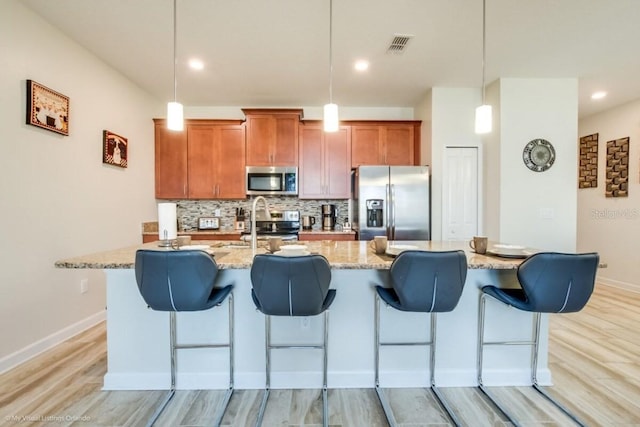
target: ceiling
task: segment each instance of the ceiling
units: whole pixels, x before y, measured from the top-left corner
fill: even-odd
[[[294,107],[324,105],[329,99],[329,0],[177,0],[177,99],[187,106]],[[414,107],[431,87],[480,87],[482,80],[482,0],[333,0],[333,100],[341,106],[360,107]],[[640,39],[640,0],[486,0],[486,82],[501,78],[579,78],[579,115],[583,117],[640,98],[640,55],[637,50]],[[21,0],[25,5],[161,101],[173,99],[173,0]],[[394,34],[414,35],[401,55],[386,53]],[[369,59],[371,68],[365,73],[354,72],[353,63],[358,58]],[[190,57],[198,57],[206,63],[203,71],[194,71],[186,66]],[[595,90],[606,90],[609,96],[596,102],[589,97]]]

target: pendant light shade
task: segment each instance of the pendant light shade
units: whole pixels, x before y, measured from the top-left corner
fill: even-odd
[[[177,59],[176,53],[177,49],[177,17],[176,19],[177,0],[173,0],[173,66],[174,88],[174,101],[167,104],[167,126],[169,130],[180,131],[184,129],[183,105],[177,102],[177,79],[176,75]]]
[[[338,105],[333,103],[329,103],[324,105],[324,132],[337,132],[339,128],[339,124]]]
[[[183,105],[177,102],[169,102],[167,105],[167,126],[169,130],[182,131],[184,128]]]
[[[330,17],[329,34],[329,73],[330,77],[329,82],[329,103],[324,105],[324,132],[338,132],[339,126],[338,105],[333,103],[332,96],[332,24],[332,0],[329,0],[330,4],[329,17]]]
[[[486,0],[483,0],[482,23],[482,28],[483,32],[482,39],[482,44],[483,48],[482,55],[482,105],[476,108],[475,119],[475,134],[484,134],[492,132],[492,110],[491,106],[485,103],[485,69],[486,47]]]
[[[491,105],[484,104],[476,108],[475,117],[475,133],[480,134],[484,134],[492,132],[492,109]]]

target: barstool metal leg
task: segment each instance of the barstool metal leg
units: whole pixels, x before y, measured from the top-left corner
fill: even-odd
[[[502,344],[506,345],[519,344],[527,344],[532,346],[531,357],[531,381],[533,388],[580,426],[587,426],[581,420],[568,409],[545,391],[538,385],[537,374],[541,325],[541,313],[537,312],[533,312],[533,337],[531,342],[498,342],[489,344]],[[480,389],[491,401],[515,426],[521,425],[515,421],[487,390],[482,383],[482,364],[483,348],[485,343],[484,338],[484,323],[486,300],[487,295],[481,292],[479,308],[478,357],[478,383]]]
[[[265,364],[266,362],[265,371],[266,376],[265,383],[265,388],[264,392],[256,423],[256,427],[261,427],[267,403],[268,398],[270,393],[270,373],[271,369],[270,356],[271,347],[270,332],[270,315],[265,315]]]
[[[375,326],[375,347],[374,351],[375,365],[375,390],[384,412],[390,427],[395,427],[397,424],[391,408],[382,389],[380,388],[379,381],[379,370],[380,332],[380,297],[376,292],[375,299]]]
[[[444,410],[456,427],[458,427],[462,425],[455,415],[455,414],[446,401],[444,397],[436,386],[435,383],[435,373],[436,351],[437,317],[437,313],[433,312],[431,313],[430,330],[430,387],[439,404]]]
[[[550,395],[543,389],[539,386],[537,378],[537,366],[539,351],[539,340],[541,328],[541,313],[536,312],[534,315],[534,342],[532,349],[531,379],[533,388],[563,412],[577,424],[581,426],[587,426],[580,419],[567,408]]]
[[[477,357],[477,371],[478,375],[477,378],[478,386],[480,390],[502,414],[505,417],[513,424],[517,427],[520,425],[499,403],[486,388],[483,383],[482,370],[483,372],[483,351],[485,342],[484,339],[484,327],[485,319],[486,299],[487,295],[481,291],[479,300],[478,323],[478,334]]]
[[[217,412],[214,422],[214,426],[220,426],[221,423],[231,398],[234,391],[234,321],[233,323],[234,315],[234,310],[233,293],[230,293],[228,302],[229,330],[229,386]]]
[[[170,350],[171,362],[170,373],[170,388],[163,400],[158,406],[145,426],[149,427],[153,426],[169,402],[175,394],[176,360],[176,313],[172,311],[173,312],[169,312],[170,330]]]
[[[323,408],[323,426],[328,427],[329,414],[328,413],[327,379],[328,361],[328,338],[329,316],[329,310],[327,309],[324,313],[324,320],[323,343],[323,386],[322,390]]]

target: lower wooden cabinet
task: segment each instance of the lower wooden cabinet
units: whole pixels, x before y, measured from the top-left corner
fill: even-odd
[[[319,241],[323,240],[342,241],[351,241],[355,240],[355,233],[329,233],[316,232],[312,233],[299,233],[299,241]]]
[[[241,236],[237,233],[221,234],[223,233],[211,234],[204,234],[202,233],[194,234],[183,233],[179,235],[187,235],[191,236],[192,240],[211,240],[234,241],[239,241]],[[159,237],[157,233],[153,234],[142,234],[142,242],[145,243],[153,242],[159,240]]]

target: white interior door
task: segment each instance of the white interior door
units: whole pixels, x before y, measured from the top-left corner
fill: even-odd
[[[443,240],[468,240],[479,232],[479,199],[478,195],[480,181],[478,173],[478,147],[445,147],[445,152],[443,170],[443,193],[442,222],[443,228],[442,232]]]

